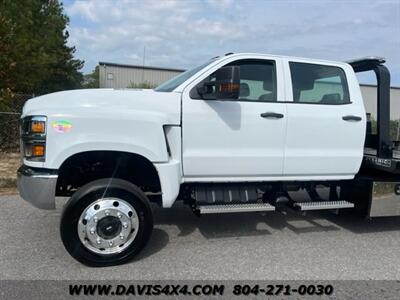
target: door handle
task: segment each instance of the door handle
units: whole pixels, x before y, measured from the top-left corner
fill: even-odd
[[[264,118],[279,119],[283,118],[284,116],[283,114],[271,112],[264,112],[266,113],[261,113],[260,116]]]
[[[346,115],[348,116],[344,116],[341,118],[345,121],[353,121],[358,122],[362,120],[362,118],[358,116],[350,115]]]

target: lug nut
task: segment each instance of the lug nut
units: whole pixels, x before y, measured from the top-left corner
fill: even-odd
[[[123,228],[125,228],[125,230],[128,226],[128,224],[127,223],[123,223]]]
[[[121,241],[122,240],[124,239],[124,235],[121,234],[120,237]]]
[[[110,214],[108,210],[106,210],[105,213],[106,216],[110,216],[108,215]]]
[[[93,219],[96,224],[98,222],[98,218],[97,217],[93,217],[95,218]]]
[[[96,231],[92,228],[90,231],[90,233],[92,236],[95,232]]]
[[[109,246],[113,246],[113,242],[111,240],[109,243]]]
[[[122,218],[122,214],[120,213],[117,214],[118,218]]]
[[[98,243],[96,244],[101,244],[101,240],[99,239],[98,238],[96,242]]]

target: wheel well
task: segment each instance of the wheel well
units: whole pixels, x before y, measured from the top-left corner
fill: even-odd
[[[157,171],[152,163],[146,158],[140,155],[132,153],[113,151],[91,151],[76,154],[65,160],[59,169],[59,173],[56,192],[56,196],[69,196],[80,187],[92,181],[103,178],[118,178],[123,179],[135,184],[145,192],[160,193],[161,187]]]

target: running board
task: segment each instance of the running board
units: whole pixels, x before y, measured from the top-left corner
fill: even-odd
[[[298,209],[302,211],[317,210],[329,210],[334,209],[349,208],[353,208],[354,204],[347,201],[342,200],[340,201],[331,201],[311,202],[297,202],[293,203],[294,208]]]
[[[254,203],[250,204],[237,204],[215,205],[205,205],[199,206],[197,207],[200,214],[210,214],[225,213],[248,212],[274,211],[275,211],[275,207],[267,203]]]

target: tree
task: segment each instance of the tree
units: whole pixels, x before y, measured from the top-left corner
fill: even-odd
[[[83,83],[83,87],[86,88],[99,88],[99,66],[97,65],[93,71],[92,73],[84,75]]]
[[[79,88],[84,77],[79,70],[83,67],[83,61],[74,58],[75,48],[67,45],[69,34],[66,28],[70,19],[63,13],[63,6],[56,0],[32,0],[26,1],[0,0],[0,87],[1,91],[13,92],[42,94],[67,89]]]
[[[131,82],[128,86],[127,88],[142,89],[153,89],[158,85],[151,84],[150,82],[144,81],[146,82],[136,83]]]

